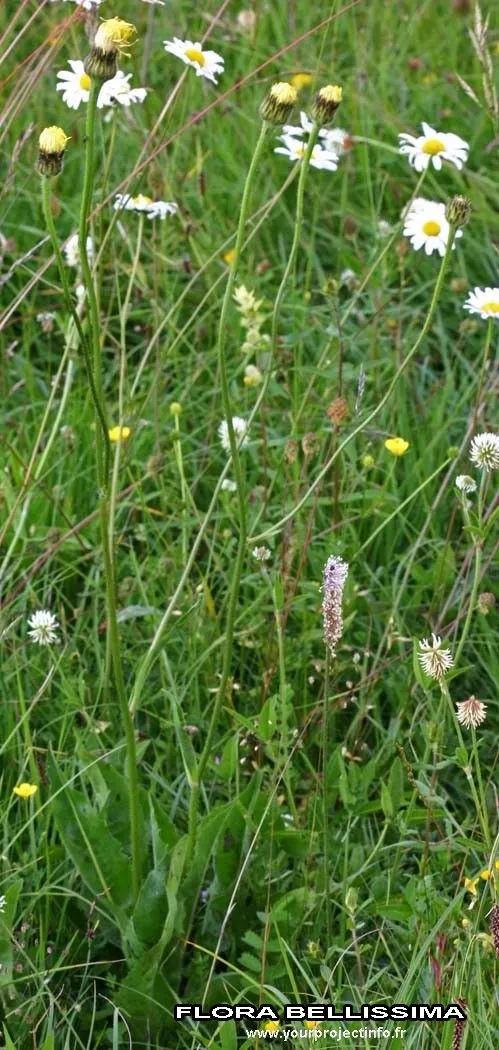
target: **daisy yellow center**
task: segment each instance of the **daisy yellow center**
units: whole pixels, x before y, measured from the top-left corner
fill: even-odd
[[[79,79],[79,85],[81,89],[85,91],[89,91],[91,87],[91,79],[88,74],[84,72]]]
[[[131,199],[132,204],[136,206],[143,206],[152,204],[153,202],[151,198],[145,195],[139,194],[139,195]]]
[[[494,301],[483,303],[482,310],[484,313],[495,314],[499,314],[499,301],[494,302]]]
[[[301,144],[297,144],[295,148],[294,149],[295,156],[300,159],[304,156],[305,152],[305,146]]]
[[[422,149],[423,153],[433,156],[445,151],[445,145],[440,139],[436,138],[428,138],[424,143]]]
[[[201,50],[194,48],[189,48],[185,50],[185,55],[188,60],[194,62],[201,67],[204,67],[206,63],[205,57]]]
[[[431,237],[438,236],[441,230],[441,227],[439,223],[433,220],[429,220],[423,224],[423,231],[427,236]]]

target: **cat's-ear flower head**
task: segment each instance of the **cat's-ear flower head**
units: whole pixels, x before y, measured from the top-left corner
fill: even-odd
[[[90,76],[102,81],[110,79],[116,75],[118,58],[121,54],[128,56],[130,53],[129,49],[136,32],[135,26],[118,17],[102,20],[97,30],[91,50],[85,61],[85,72]]]
[[[50,126],[43,129],[39,137],[38,168],[39,173],[43,176],[53,176],[57,174],[62,170],[64,153],[69,139],[63,129],[57,126]]]

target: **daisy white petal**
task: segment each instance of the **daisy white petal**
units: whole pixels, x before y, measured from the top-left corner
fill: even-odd
[[[471,313],[477,314],[483,319],[493,318],[499,320],[499,287],[487,287],[483,289],[475,287],[474,291],[469,294],[468,298],[464,304],[463,308]]]
[[[428,256],[436,250],[441,257],[445,254],[450,228],[445,213],[445,205],[441,203],[418,198],[411,205],[405,215],[403,234],[410,240],[415,251],[423,248]],[[462,236],[462,230],[457,230],[455,236]]]
[[[179,58],[185,63],[196,70],[196,75],[208,79],[217,85],[217,77],[224,72],[224,59],[217,52],[203,49],[203,45],[199,42],[193,42],[189,40],[184,40],[174,37],[173,41],[164,41],[164,47],[165,51]]]
[[[64,70],[58,72],[57,76],[58,82],[55,89],[62,92],[62,101],[71,109],[77,110],[82,102],[88,102],[91,85],[91,78],[85,71],[83,62],[79,60],[69,60],[70,71]]]
[[[469,144],[455,134],[439,132],[424,122],[422,123],[423,135],[415,136],[405,133],[399,134],[399,152],[403,155],[407,155],[409,162],[418,172],[422,172],[432,163],[436,170],[441,170],[443,159],[453,163],[458,169],[462,168],[468,157]]]
[[[134,197],[128,194],[116,194],[114,205],[115,210],[127,210],[146,214],[148,218],[152,219],[157,218],[164,220],[167,215],[175,215],[178,210],[178,205],[174,202],[158,201],[154,201],[149,197],[140,193]]]
[[[119,70],[114,77],[108,80],[103,83],[98,96],[97,107],[102,108],[110,106],[116,102],[128,108],[134,102],[143,102],[147,94],[147,89],[143,88],[138,88],[132,89],[130,85],[132,74],[126,74]]]

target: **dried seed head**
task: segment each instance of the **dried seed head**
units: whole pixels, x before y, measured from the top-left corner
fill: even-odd
[[[483,592],[478,596],[477,605],[477,610],[483,615],[488,615],[491,610],[493,610],[496,604],[496,599],[494,594],[490,592]]]
[[[336,656],[336,647],[343,634],[343,617],[342,606],[343,592],[349,569],[348,565],[341,557],[331,556],[325,565],[323,579],[323,601],[322,605],[325,641],[329,648],[332,656]]]
[[[260,106],[260,115],[263,120],[269,123],[278,125],[286,123],[291,114],[298,97],[297,90],[291,84],[284,82],[273,84]]]
[[[339,425],[347,420],[349,412],[348,407],[348,403],[344,397],[338,397],[329,404],[326,410],[326,414],[332,423]]]
[[[319,446],[317,435],[313,432],[308,432],[303,436],[301,444],[303,452],[306,457],[311,457],[317,454]]]
[[[288,463],[295,463],[298,453],[298,444],[296,440],[290,439],[286,444],[284,450],[285,459],[286,459]]]
[[[496,957],[499,957],[499,905],[495,903],[490,914],[490,927],[491,935],[493,940]]]

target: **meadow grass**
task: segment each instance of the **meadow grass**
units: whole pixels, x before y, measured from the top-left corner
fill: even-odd
[[[245,20],[239,4],[124,1],[121,9],[86,13],[73,4],[4,1],[0,9],[1,82],[3,86],[0,297],[2,433],[0,584],[2,663],[0,988],[4,1045],[11,1050],[73,1050],[127,1047],[246,1050],[264,1043],[233,1022],[174,1023],[175,1002],[451,1003],[463,998],[469,1017],[462,1036],[452,1023],[387,1023],[392,1050],[495,1050],[498,1041],[496,948],[490,925],[497,880],[497,610],[478,596],[497,592],[497,471],[487,472],[468,510],[455,487],[456,474],[480,475],[468,460],[472,436],[497,427],[496,326],[462,310],[470,289],[496,285],[499,188],[493,80],[499,37],[496,12],[478,54],[468,32],[477,22],[471,3],[254,2]],[[39,131],[55,123],[70,136],[62,172],[49,184],[45,210],[61,246],[78,227],[90,136],[84,105],[69,111],[55,90],[56,72],[86,55],[99,17],[117,15],[137,25],[137,41],[119,65],[149,91],[144,102],[95,121],[95,177],[81,229],[93,235],[97,322],[76,290],[81,271],[56,265],[35,168]],[[259,105],[272,83],[310,72],[313,84],[301,90],[293,123],[323,83],[342,84],[344,98],[335,120],[354,139],[333,173],[275,155],[279,128],[267,132],[250,185],[246,181],[261,129]],[[417,133],[422,120],[459,135],[471,145],[467,165],[427,171],[420,193],[439,202],[462,194],[471,201],[472,217],[445,260],[414,251],[402,236],[401,211],[417,191],[418,175],[398,152],[398,133]],[[333,657],[324,642],[321,579],[330,555],[348,563],[342,638]],[[216,87],[163,50],[163,40],[205,35],[226,63]],[[422,673],[417,644],[436,632],[456,659],[442,687]],[[116,191],[178,202],[178,214],[162,221],[112,207]],[[251,351],[233,292],[242,285],[260,301],[259,344]],[[28,618],[42,608],[58,617],[60,644],[40,647],[28,637]],[[106,449],[83,354],[86,343],[106,425],[130,427],[128,437]],[[487,704],[487,720],[474,731],[458,726],[454,707],[472,694]],[[232,415],[250,421],[247,446],[224,451],[217,430]],[[410,443],[400,458],[384,448],[391,435]],[[259,366],[260,385],[244,384],[246,366]],[[24,781],[38,788],[29,800],[12,793]],[[369,1048],[381,1042],[359,1035],[350,1045]]]

